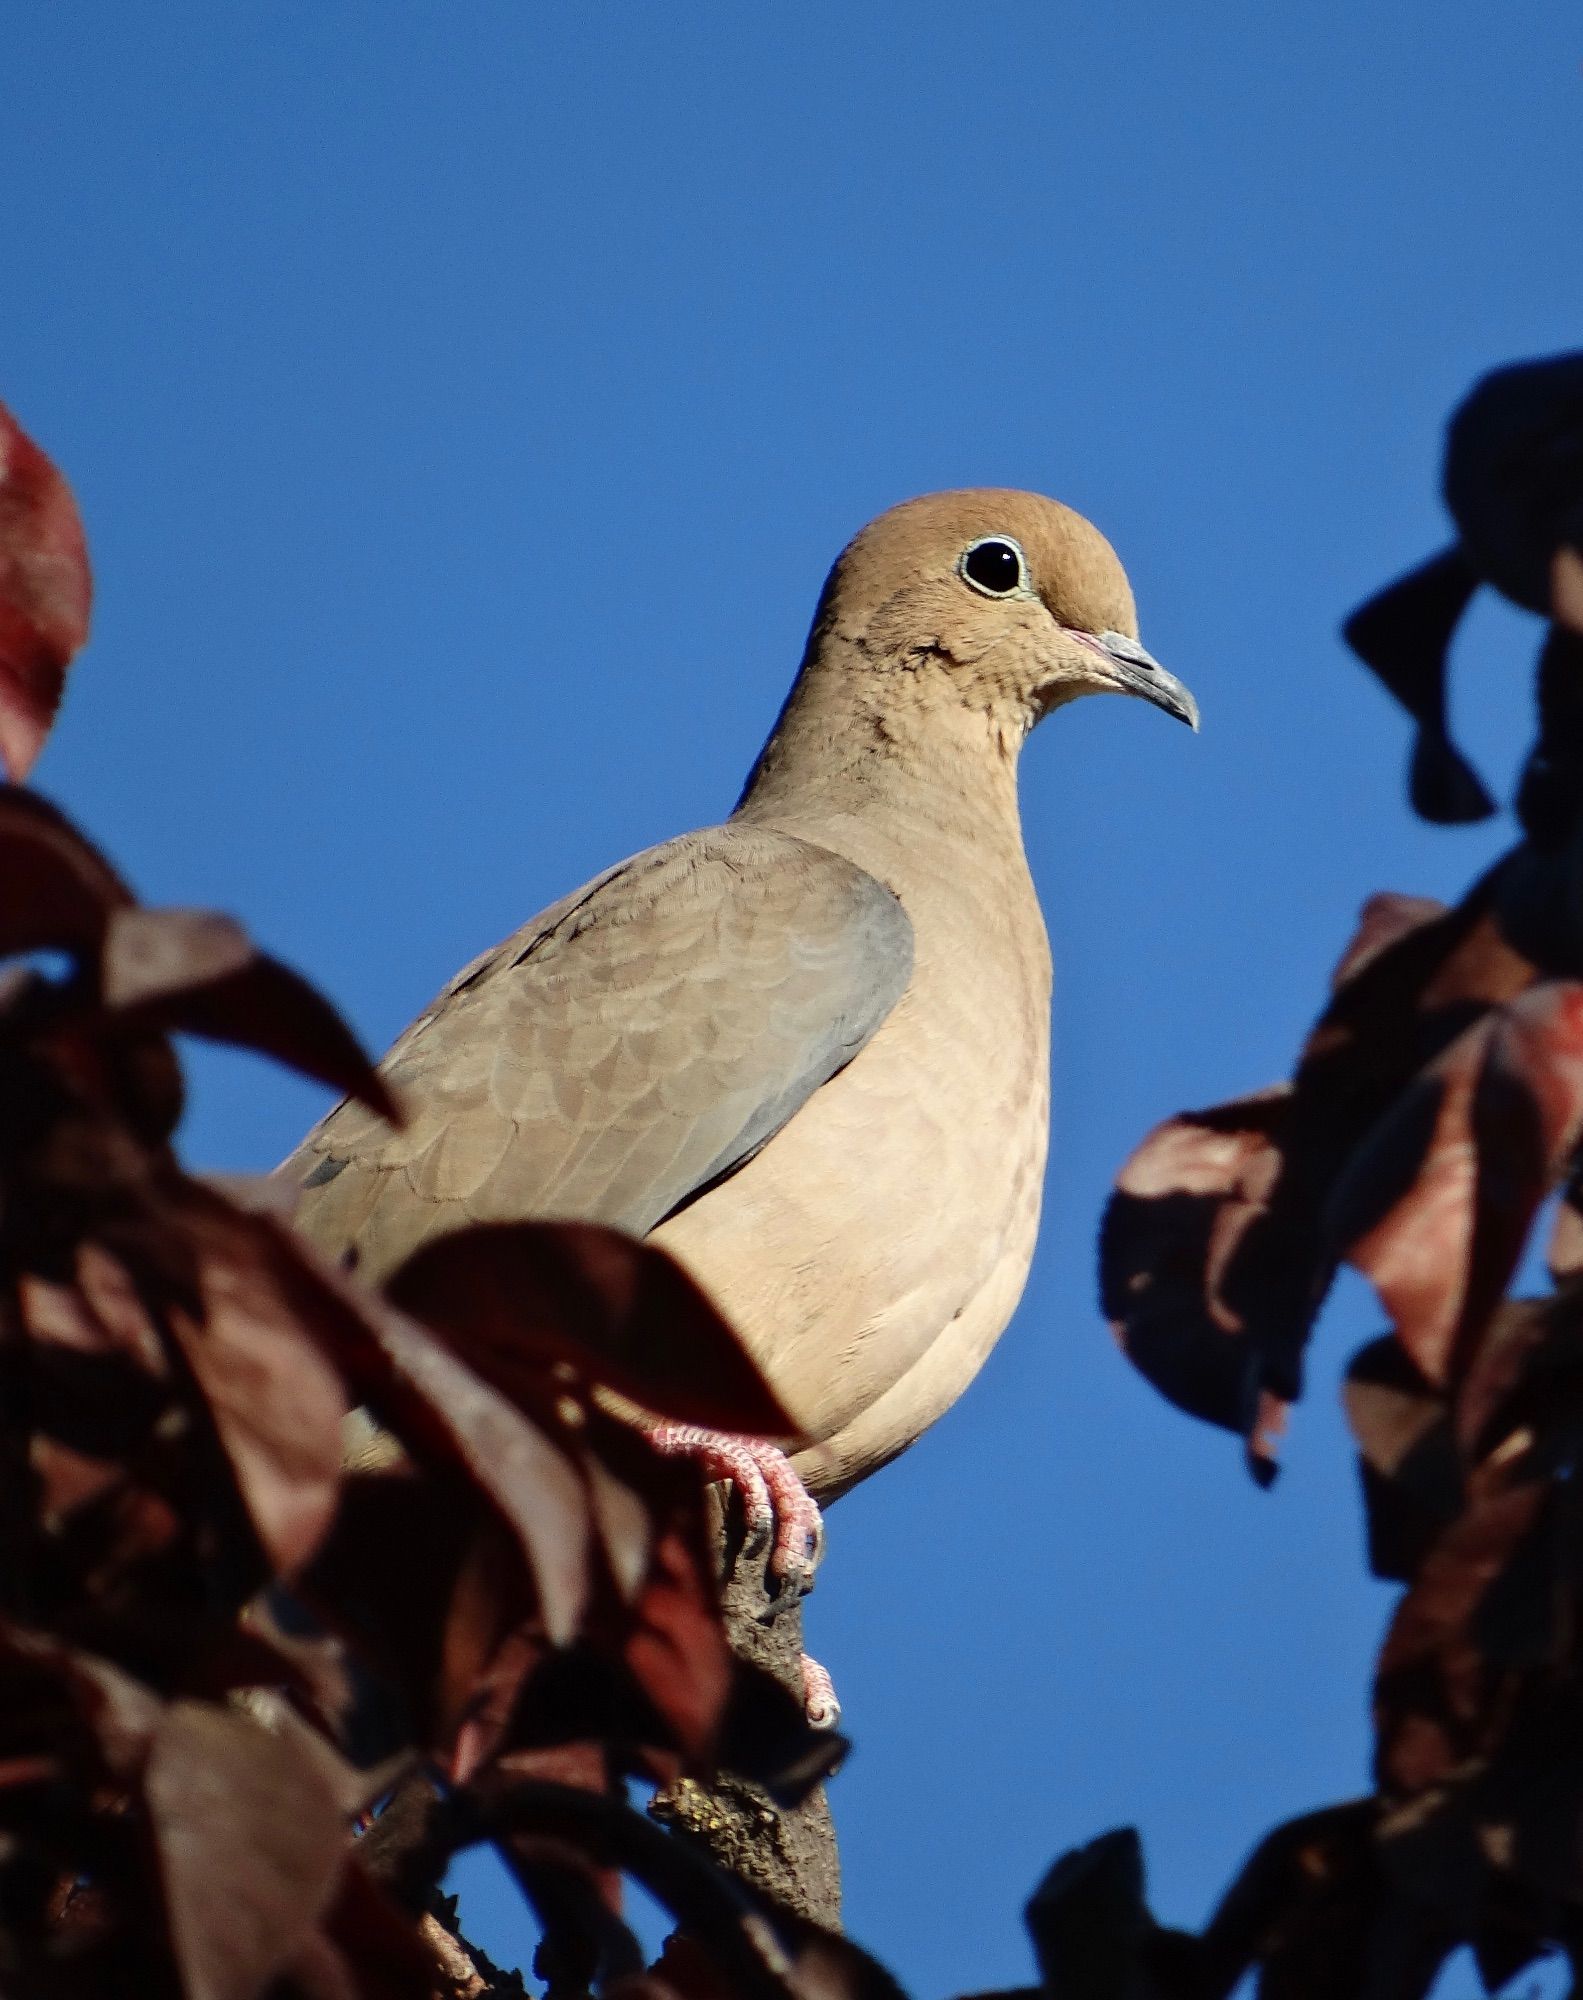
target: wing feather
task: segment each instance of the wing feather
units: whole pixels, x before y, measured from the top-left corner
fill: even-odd
[[[409,1115],[399,1131],[348,1101],[329,1114],[281,1170],[302,1182],[299,1220],[312,1237],[377,1278],[438,1230],[471,1221],[557,1216],[603,1221],[642,1233],[763,1147],[808,1097],[858,1053],[900,998],[912,973],[912,926],[893,892],[847,859],[785,833],[730,822],[644,852],[557,904],[467,967],[394,1045],[381,1067]]]

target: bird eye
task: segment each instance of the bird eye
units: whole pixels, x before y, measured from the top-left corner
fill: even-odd
[[[1009,596],[1027,585],[1026,566],[1022,550],[1015,541],[1003,536],[989,536],[971,544],[961,556],[958,566],[960,574],[973,588],[986,595],[997,597]]]

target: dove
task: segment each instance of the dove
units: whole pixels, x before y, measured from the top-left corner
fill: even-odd
[[[399,1038],[380,1066],[407,1119],[399,1130],[349,1101],[325,1118],[282,1169],[302,1185],[297,1220],[309,1237],[377,1282],[434,1235],[474,1222],[566,1218],[614,1225],[663,1245],[723,1310],[801,1430],[790,1463],[771,1444],[660,1425],[655,1440],[741,1486],[751,1525],[774,1517],[776,1572],[801,1588],[818,1553],[818,1502],[840,1494],[911,1446],[964,1392],[1015,1311],[1035,1248],[1049,1129],[1050,946],[1024,849],[1017,790],[1018,753],[1034,725],[1081,696],[1110,691],[1139,697],[1197,728],[1193,696],[1140,645],[1133,595],[1119,559],[1097,528],[1061,503],[1024,491],[988,489],[937,493],[900,504],[857,533],[828,574],[793,687],[730,817],[620,862],[470,963]]]

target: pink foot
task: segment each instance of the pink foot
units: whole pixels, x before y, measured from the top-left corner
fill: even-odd
[[[804,1708],[807,1721],[814,1728],[834,1730],[840,1724],[841,1708],[830,1675],[822,1665],[805,1653],[801,1659]]]
[[[780,1597],[792,1602],[810,1590],[825,1541],[820,1509],[781,1450],[760,1440],[718,1433],[696,1426],[663,1423],[650,1433],[650,1442],[663,1454],[693,1458],[710,1481],[724,1481],[734,1486],[741,1497],[746,1531],[745,1551],[752,1556],[770,1550],[768,1567]]]

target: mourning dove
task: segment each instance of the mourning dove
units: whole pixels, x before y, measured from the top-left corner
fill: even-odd
[[[311,1237],[376,1280],[434,1234],[469,1222],[574,1217],[649,1235],[694,1275],[734,1325],[809,1441],[793,1462],[815,1496],[833,1497],[904,1450],[960,1396],[1012,1316],[1034,1251],[1047,1142],[1050,952],[1022,841],[1016,786],[1018,753],[1033,724],[1079,695],[1112,690],[1141,696],[1197,727],[1192,696],[1138,644],[1133,596],[1118,558],[1094,526],[1059,503],[1021,491],[941,493],[899,505],[857,534],[829,573],[796,682],[729,820],[640,853],[553,906],[464,969],[396,1043],[381,1066],[408,1118],[398,1131],[350,1101],[326,1117],[283,1169],[303,1182],[299,1221]],[[750,1488],[769,1465],[771,1498],[796,1508],[786,1481],[758,1446],[665,1432]]]

